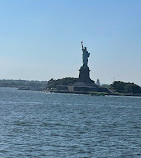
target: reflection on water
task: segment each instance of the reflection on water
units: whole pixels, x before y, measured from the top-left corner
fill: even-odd
[[[100,96],[100,97],[85,95],[59,94],[48,94],[39,92],[21,91],[17,91],[16,89],[4,88],[0,88],[0,157],[5,158],[18,158],[16,157],[25,158],[77,158],[123,158],[140,158],[141,156],[141,98],[129,97],[106,97]]]

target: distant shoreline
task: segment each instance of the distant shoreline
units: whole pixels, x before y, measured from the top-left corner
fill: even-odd
[[[141,94],[135,94],[137,95],[133,94],[129,94],[119,93],[114,93],[110,94],[102,92],[95,92],[81,91],[62,91],[52,90],[48,90],[44,92],[57,93],[61,93],[76,94],[85,94],[95,96],[134,96],[141,97]]]
[[[11,88],[16,89],[22,91],[38,91],[48,93],[48,92],[51,93],[58,93],[73,94],[81,94],[95,96],[126,96],[137,97],[141,97],[141,95],[140,94],[134,95],[136,94],[131,94],[117,93],[110,94],[101,92],[89,92],[85,91],[87,92],[82,91],[84,92],[76,91],[72,91],[74,92],[68,91],[64,91],[50,90],[35,90],[20,88],[22,89],[15,87],[4,87],[0,86],[0,88]]]
[[[3,79],[5,80],[0,80],[0,87],[7,87],[16,88],[20,90],[30,90],[41,91],[46,89],[47,87],[47,83],[49,82],[45,81],[41,81],[31,80],[33,81],[25,80],[11,80],[13,79],[9,80],[7,80]]]

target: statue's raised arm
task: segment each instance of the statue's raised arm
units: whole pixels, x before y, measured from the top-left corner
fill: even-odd
[[[91,54],[87,51],[87,47],[83,47],[83,41],[81,41],[82,48],[83,54],[82,56],[83,60],[83,65],[84,67],[88,67],[88,58],[90,55]]]

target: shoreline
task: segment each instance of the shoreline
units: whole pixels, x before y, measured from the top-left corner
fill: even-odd
[[[76,94],[85,94],[93,96],[130,96],[141,97],[141,94],[132,94],[118,93],[108,93],[110,94],[103,92],[97,92],[83,91],[67,91],[63,90],[65,91],[52,90],[48,90],[44,92],[57,93],[61,93]]]

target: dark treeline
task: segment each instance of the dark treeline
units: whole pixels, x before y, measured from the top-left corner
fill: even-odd
[[[78,79],[79,78],[66,77],[67,78],[58,79],[56,80],[52,79],[48,81],[48,88],[50,89],[51,88],[55,88],[59,85],[64,85],[68,86],[74,84]]]
[[[114,81],[112,85],[111,83],[111,88],[117,92],[121,93],[136,94],[141,94],[141,87],[133,83],[127,82],[115,81],[115,83]]]
[[[0,80],[0,87],[9,87],[22,89],[35,90],[46,90],[47,88],[52,89],[50,88],[55,88],[59,85],[63,86],[63,85],[67,86],[72,85],[78,80],[78,78],[66,77],[67,78],[58,79],[56,80],[52,79],[47,82],[48,81],[38,81],[18,80]],[[127,82],[118,81],[114,81],[111,85],[102,85],[102,87],[105,87],[112,90],[114,92],[129,94],[137,94],[141,95],[141,87],[133,83]]]
[[[119,93],[130,94],[132,95],[133,94],[137,95],[135,94],[141,94],[141,87],[133,83],[127,82],[115,81],[110,85],[103,85],[101,86],[109,89],[113,91],[113,93],[117,93],[115,92]],[[67,85],[65,86],[72,85],[78,80],[78,78],[66,77],[66,78],[54,80],[54,79],[49,80],[48,83],[48,87],[49,89],[53,88],[57,88],[55,87],[62,85],[60,86]]]
[[[22,89],[37,90],[43,90],[47,88],[47,81],[35,81],[21,80],[0,80],[0,87],[5,87],[20,88],[18,89],[22,88],[20,89],[24,88]]]

